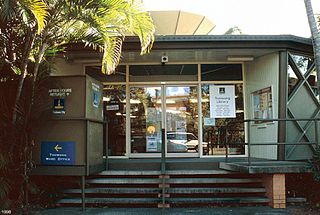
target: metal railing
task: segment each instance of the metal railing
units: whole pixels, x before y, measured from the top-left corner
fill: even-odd
[[[226,135],[224,144],[226,149],[225,158],[226,162],[228,162],[230,145],[247,146],[247,161],[249,167],[252,163],[252,146],[274,146],[283,147],[291,145],[308,146],[314,146],[319,144],[318,129],[318,121],[320,121],[320,118],[286,118],[284,119],[248,119],[240,121],[233,121],[228,123],[226,127]],[[286,123],[288,122],[292,122],[296,123],[300,127],[301,131],[300,130],[301,135],[298,141],[294,142],[251,142],[251,132],[252,122],[255,122],[256,127],[263,126],[267,126],[266,124],[277,122],[282,122]],[[228,128],[230,128],[232,124],[236,124],[237,123],[244,123],[246,131],[246,141],[241,143],[230,143],[228,140]],[[314,141],[304,142],[299,141],[307,134],[307,132],[310,128],[312,121],[314,124]],[[298,124],[302,121],[306,122],[306,128],[301,128],[303,127]],[[280,160],[278,155],[276,160]],[[279,153],[279,147],[276,152]],[[281,132],[286,132],[285,130]],[[285,153],[285,151],[282,152]],[[285,161],[285,155],[284,158]]]

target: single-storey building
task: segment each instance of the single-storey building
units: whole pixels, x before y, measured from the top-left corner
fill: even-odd
[[[318,140],[318,120],[320,108],[316,73],[313,61],[312,39],[288,35],[157,35],[150,54],[141,56],[139,41],[136,37],[126,37],[123,47],[123,55],[120,64],[113,75],[101,74],[100,53],[80,44],[70,44],[65,53],[58,55],[54,60],[57,69],[51,75],[60,81],[62,87],[48,90],[52,101],[53,120],[47,123],[37,142],[38,149],[35,153],[35,174],[66,175],[82,176],[82,189],[72,189],[65,191],[67,197],[59,201],[60,205],[156,205],[160,207],[223,203],[252,204],[268,204],[282,209],[286,204],[285,178],[287,173],[307,172],[305,161],[311,158]],[[67,147],[65,153],[53,154],[63,147]]]

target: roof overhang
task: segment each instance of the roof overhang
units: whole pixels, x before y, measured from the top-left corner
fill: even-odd
[[[251,56],[255,58],[261,56],[271,53],[288,50],[297,53],[312,56],[313,54],[312,40],[308,38],[304,38],[290,35],[216,35],[194,36],[179,36],[175,35],[171,36],[156,36],[156,38],[151,53],[146,55],[140,55],[140,45],[138,37],[126,37],[123,47],[123,55],[122,62],[158,62],[162,55],[168,55],[170,62],[212,61],[227,61],[228,56]],[[71,58],[85,61],[89,59],[95,60],[99,60],[102,54],[89,48],[84,48],[83,44],[70,44],[67,50],[67,54]]]

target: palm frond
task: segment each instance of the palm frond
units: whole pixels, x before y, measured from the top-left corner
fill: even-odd
[[[123,38],[121,37],[107,37],[104,45],[104,49],[102,61],[102,73],[110,75],[109,74],[115,73],[113,72],[115,71],[117,64],[118,66],[121,56],[121,51],[123,42]]]
[[[38,31],[38,35],[44,27],[46,23],[46,18],[48,15],[48,9],[46,4],[41,0],[20,0],[23,6],[27,9],[31,11],[37,21],[38,26],[37,33]]]
[[[0,17],[3,21],[7,21],[10,20],[16,16],[17,9],[16,5],[17,7],[16,1],[10,0],[1,0],[0,3]]]

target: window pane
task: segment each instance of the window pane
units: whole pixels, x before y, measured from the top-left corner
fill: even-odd
[[[162,140],[161,131],[161,116],[162,112],[161,105],[161,87],[130,87],[130,108],[131,130],[131,153],[157,153],[161,152],[161,144]]]
[[[215,81],[234,80],[242,80],[242,65],[240,64],[202,64],[201,67],[201,80],[204,81]]]
[[[126,93],[125,86],[109,85],[110,86],[105,86],[103,99],[104,103],[104,115],[108,123],[107,133],[108,147],[108,155],[113,156],[121,156],[125,155],[126,151],[126,137],[125,139],[126,131],[126,120],[125,111],[126,103]]]
[[[203,151],[203,155],[225,155],[226,152],[225,143],[228,143],[229,147],[228,152],[230,154],[236,155],[245,153],[244,146],[240,143],[244,143],[245,139],[244,132],[244,123],[240,121],[244,120],[243,92],[243,88],[242,84],[236,84],[235,87],[236,116],[236,118],[210,118],[210,105],[209,84],[202,84],[202,106],[203,128],[203,142],[208,144],[204,144]]]
[[[197,65],[185,65],[181,64],[183,65],[134,65],[129,67],[130,81],[136,82],[159,81],[197,81],[198,76],[198,72]]]
[[[90,75],[92,77],[101,82],[125,82],[126,80],[126,67],[122,65],[121,65],[117,67],[115,73],[110,75],[103,74],[101,71],[101,66],[86,66],[85,69],[86,74]]]
[[[167,140],[167,149],[169,153],[198,153],[198,149],[199,143],[197,136],[198,136],[198,101],[197,96],[198,94],[197,87],[193,86],[167,86],[166,89],[166,118]]]

